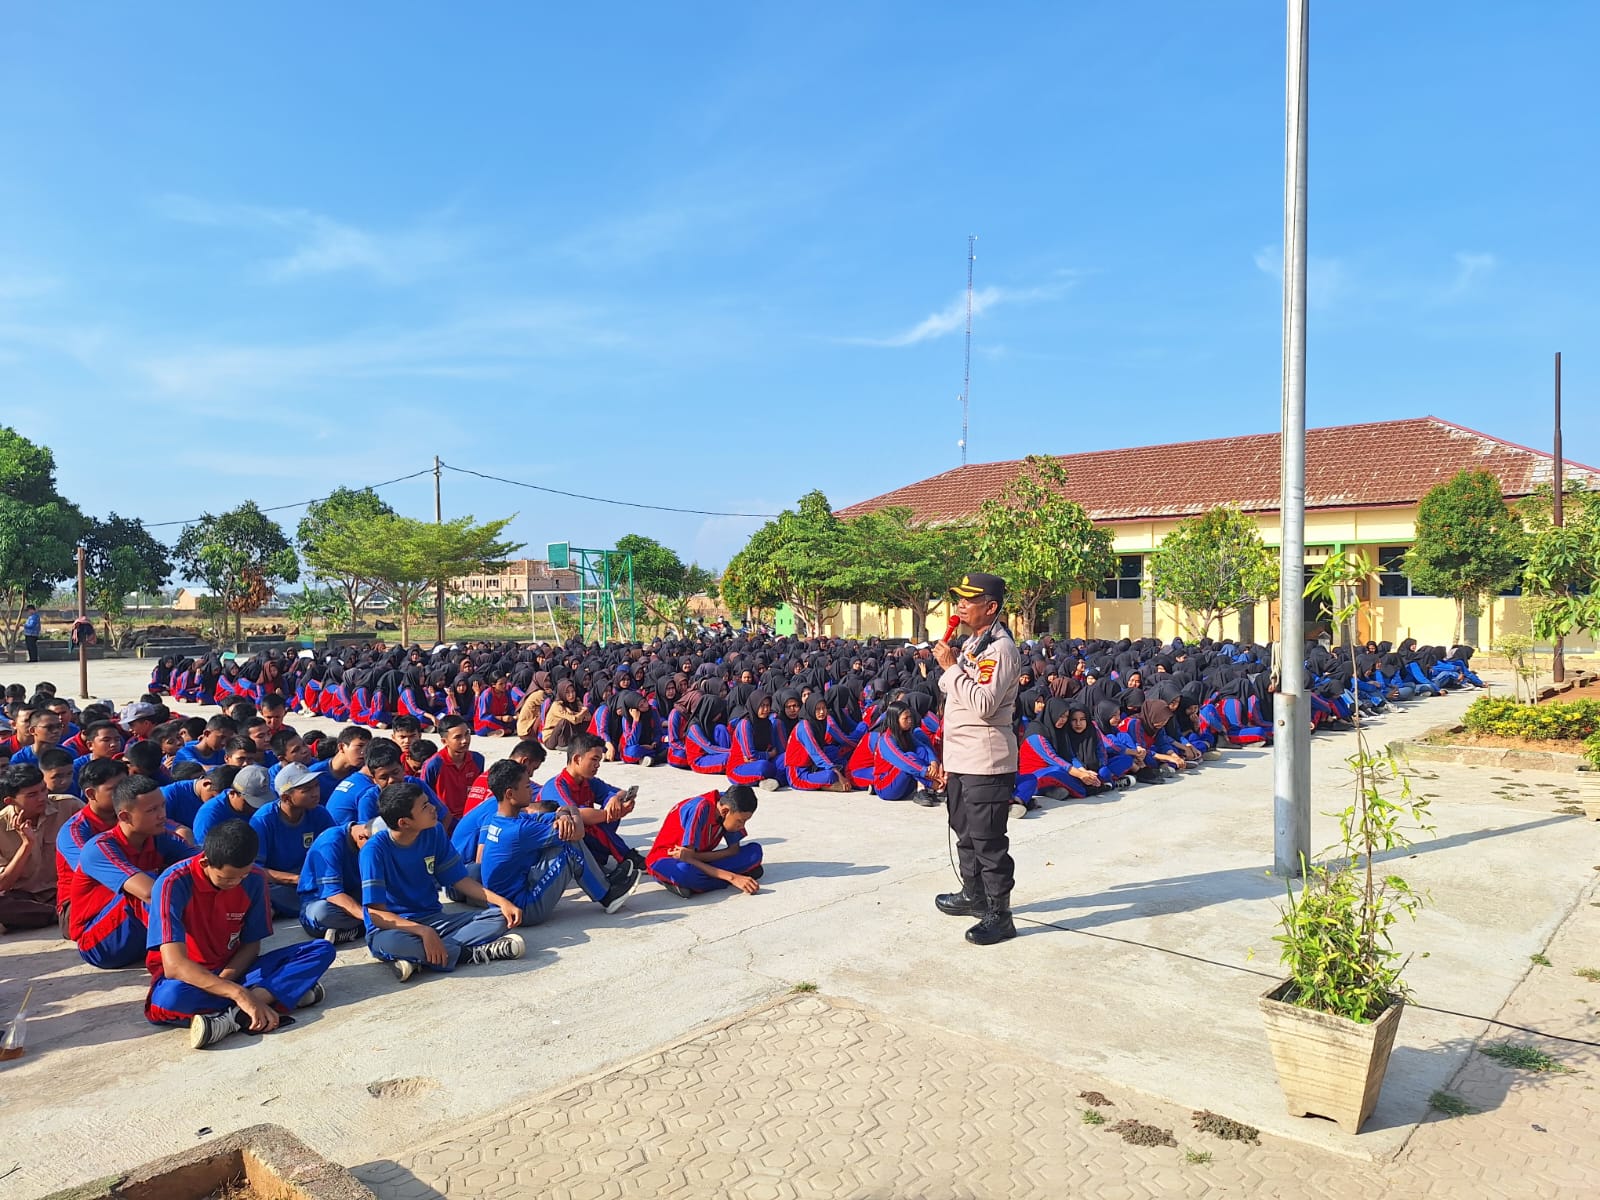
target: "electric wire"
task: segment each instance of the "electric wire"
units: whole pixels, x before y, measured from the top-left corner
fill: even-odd
[[[412,473],[352,490],[372,490],[419,477],[432,472],[432,466]],[[306,506],[327,500],[331,496],[322,496],[311,499],[259,508],[262,513],[279,511]],[[196,517],[187,519],[148,523],[145,528],[150,529],[191,525],[199,522],[203,517]]]
[[[503,477],[441,462],[444,468],[466,475],[550,494],[591,502],[641,509],[703,516],[771,519],[779,515],[772,513],[728,512],[669,506],[594,496]]]

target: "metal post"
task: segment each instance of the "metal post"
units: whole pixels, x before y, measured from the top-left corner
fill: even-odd
[[[637,623],[637,603],[635,589],[634,566],[633,556],[630,551],[627,555],[628,583],[630,606],[630,625],[629,642],[638,642]]]
[[[445,591],[442,579],[436,587],[436,642],[440,644],[444,643],[446,634],[445,605]],[[434,467],[435,501],[435,525],[442,524],[441,469],[441,459],[436,454]]]
[[[1552,520],[1555,527],[1562,527],[1564,522],[1562,424],[1561,419],[1561,353],[1556,351],[1554,361],[1554,424],[1553,501]],[[1553,645],[1552,679],[1555,683],[1565,682],[1564,648],[1564,637],[1557,636]]]
[[[78,634],[79,698],[85,700],[89,699],[88,676],[88,640],[81,622],[87,618],[86,599],[86,550],[81,544],[77,549],[77,613],[80,623],[76,627]]]
[[[1285,208],[1284,221],[1281,477],[1280,600],[1279,640],[1273,666],[1280,685],[1274,703],[1274,871],[1280,878],[1298,877],[1310,855],[1309,725],[1303,685],[1303,663],[1305,658],[1304,577],[1307,146],[1307,99],[1309,0],[1287,0]]]

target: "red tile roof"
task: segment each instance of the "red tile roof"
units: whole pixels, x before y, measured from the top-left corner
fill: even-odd
[[[1527,495],[1551,480],[1553,456],[1430,417],[1307,430],[1306,499],[1307,508],[1349,508],[1415,504],[1432,487],[1464,469],[1492,471],[1508,498]],[[1098,451],[1055,456],[1070,472],[1066,493],[1099,522],[1192,516],[1224,502],[1249,511],[1277,510],[1280,490],[1280,434],[1272,433],[1174,444]],[[963,466],[839,510],[844,518],[893,506],[910,508],[918,522],[940,523],[974,516],[983,500],[997,496],[1023,467],[1023,459]],[[1600,470],[1568,462],[1567,474],[1600,487]]]

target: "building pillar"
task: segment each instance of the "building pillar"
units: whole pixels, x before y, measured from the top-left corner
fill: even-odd
[[[1142,556],[1141,573],[1142,637],[1154,637],[1156,629],[1156,600],[1152,586],[1150,566],[1152,556],[1147,554]]]

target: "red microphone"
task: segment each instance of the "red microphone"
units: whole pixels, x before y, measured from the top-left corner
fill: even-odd
[[[948,644],[956,634],[961,622],[959,616],[952,614],[949,618],[945,632],[941,640]]]

